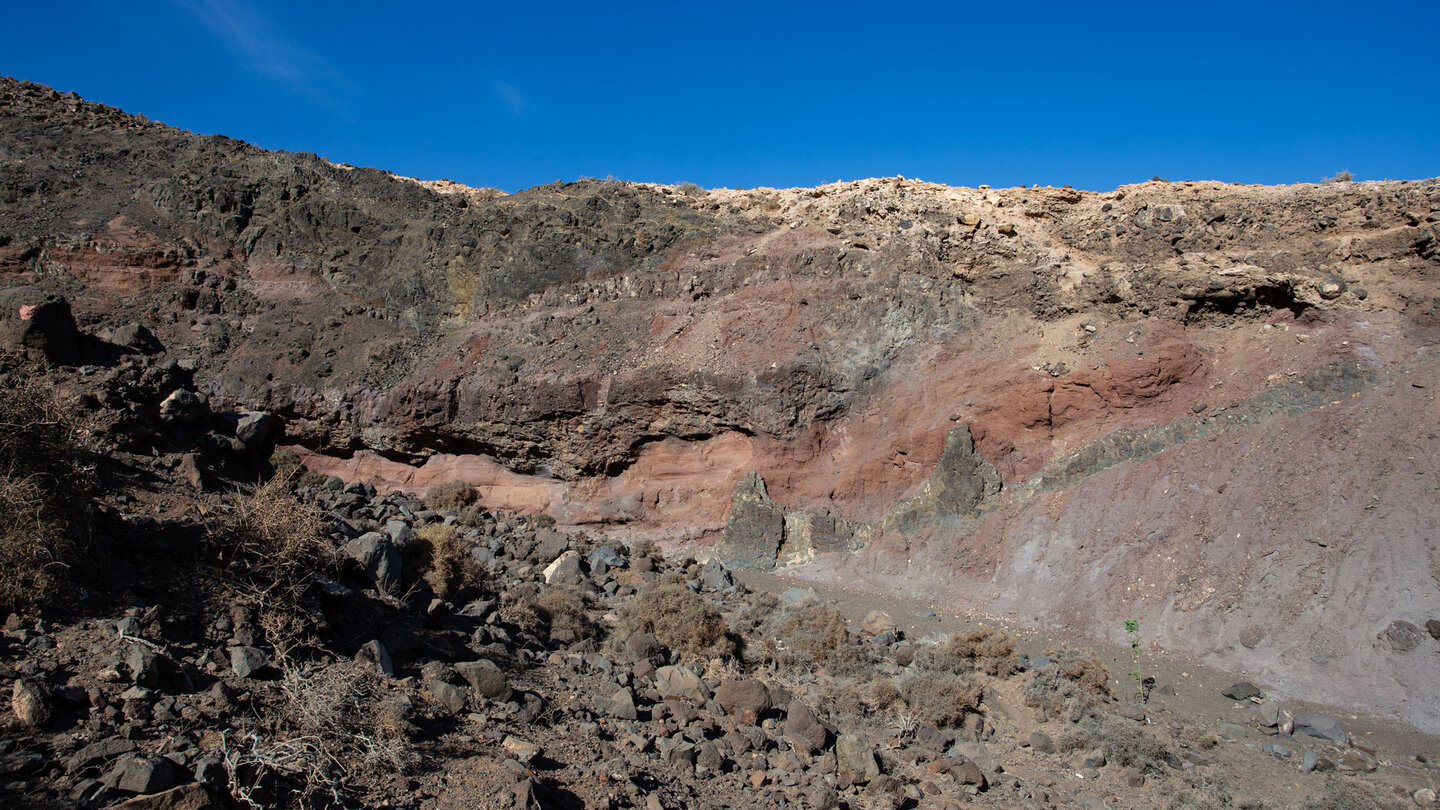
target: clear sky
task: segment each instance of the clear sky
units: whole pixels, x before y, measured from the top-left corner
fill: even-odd
[[[1440,176],[1440,4],[1437,0],[1324,2],[1104,2],[796,3],[773,2],[400,3],[224,0],[55,1],[10,3],[0,73],[49,85],[195,132],[221,133],[266,147],[318,153],[334,161],[509,190],[585,176],[730,187],[799,186],[894,174],[955,185],[1063,185],[1102,190],[1152,177],[1268,183],[1313,182],[1346,168],[1362,179]]]

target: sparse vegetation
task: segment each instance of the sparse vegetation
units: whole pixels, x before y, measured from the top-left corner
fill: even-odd
[[[690,656],[702,658],[728,658],[736,655],[737,647],[722,616],[712,603],[680,585],[666,585],[640,593],[620,614],[621,626],[628,634],[651,633],[664,645]]]
[[[339,562],[338,548],[329,539],[318,511],[295,500],[285,479],[273,477],[249,494],[237,491],[228,497],[223,510],[207,527],[210,543],[222,562],[231,564],[233,570],[243,573],[251,585],[263,592],[292,602],[298,599],[317,575],[333,571]]]
[[[1087,655],[1073,651],[1063,651],[1056,653],[1046,653],[1053,659],[1050,665],[1036,669],[1023,691],[1025,704],[1041,709],[1050,717],[1064,718],[1076,722],[1094,713],[1095,708],[1110,697],[1108,669],[1099,661]]]
[[[908,709],[908,713],[918,721],[926,722],[941,728],[957,726],[963,723],[966,714],[978,710],[983,692],[983,685],[971,676],[956,674],[931,674],[911,678],[900,684],[900,693]]]
[[[1327,185],[1331,184],[1352,182],[1354,178],[1352,173],[1347,170],[1341,170],[1335,174],[1324,178],[1321,183]]]
[[[458,512],[476,503],[478,499],[478,493],[474,485],[463,481],[451,481],[431,487],[424,496],[424,502],[427,508],[438,511]]]
[[[1127,720],[1115,720],[1107,716],[1091,718],[1061,735],[1056,741],[1058,748],[1063,751],[1076,751],[1094,748],[1102,749],[1108,763],[1125,767],[1151,769],[1161,766],[1167,749],[1164,743],[1141,730],[1138,726]]]
[[[943,655],[964,663],[967,668],[972,668],[996,677],[1008,677],[1019,670],[1019,660],[1015,652],[1013,636],[1002,629],[980,628],[953,637],[941,646]]]
[[[406,568],[418,571],[437,597],[449,601],[480,589],[484,576],[483,570],[454,526],[436,522],[422,526],[406,549]]]
[[[85,468],[89,465],[88,454],[80,442],[80,431],[72,417],[73,409],[62,402],[54,390],[41,384],[24,381],[10,383],[0,402],[0,571],[0,607],[7,610],[32,608],[60,594],[70,578],[70,567],[91,551],[90,494]]]
[[[283,660],[277,699],[253,726],[236,731],[224,753],[234,798],[255,809],[274,804],[267,777],[277,777],[300,808],[352,804],[348,787],[362,775],[376,777],[405,772],[417,762],[409,737],[414,730],[408,719],[409,705],[404,698],[390,696],[384,682],[374,670],[352,660],[305,666]]]

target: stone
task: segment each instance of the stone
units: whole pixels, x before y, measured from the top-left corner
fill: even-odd
[[[387,649],[381,641],[373,639],[358,649],[354,660],[371,665],[378,672],[387,676],[394,677],[395,673],[392,660]]]
[[[895,620],[886,612],[878,610],[871,610],[864,618],[862,625],[865,632],[872,636],[879,636],[885,633],[893,633],[896,629]]]
[[[967,759],[959,762],[950,768],[947,772],[960,785],[973,785],[983,788],[986,784],[986,779],[982,770],[977,763]]]
[[[835,810],[839,805],[839,796],[832,787],[822,784],[811,785],[805,794],[806,810]]]
[[[179,780],[179,775],[173,763],[166,758],[155,756],[130,755],[122,758],[100,781],[108,787],[127,792],[142,794],[153,794],[172,788]]]
[[[264,449],[274,442],[275,435],[279,429],[279,422],[277,418],[266,412],[256,411],[247,411],[241,413],[236,424],[236,438],[242,442],[248,449],[255,450]]]
[[[1343,771],[1364,772],[1370,772],[1376,770],[1377,764],[1376,758],[1372,755],[1359,749],[1352,748],[1347,750],[1341,755],[1337,764],[1339,770]]]
[[[1272,702],[1268,702],[1257,706],[1252,711],[1252,715],[1255,719],[1258,725],[1267,728],[1274,728],[1280,724],[1280,709],[1278,704]]]
[[[673,698],[685,699],[701,705],[710,700],[710,691],[696,673],[684,666],[662,666],[655,671],[655,683],[656,689],[662,699]]]
[[[481,659],[473,661],[456,663],[454,666],[457,673],[468,682],[471,687],[478,695],[504,702],[510,698],[512,691],[508,685],[507,678],[498,666],[488,659]]]
[[[1093,749],[1082,757],[1081,762],[1081,768],[1088,769],[1097,769],[1107,766],[1107,759],[1103,751],[1104,750],[1098,749]]]
[[[1318,755],[1312,750],[1307,750],[1302,758],[1301,773],[1309,773],[1315,770],[1318,763]]]
[[[131,643],[126,653],[126,664],[131,674],[132,682],[137,685],[152,689],[160,688],[162,677],[162,666],[160,656],[153,650],[141,644]]]
[[[1436,806],[1437,802],[1437,794],[1436,790],[1429,788],[1423,788],[1415,791],[1412,795],[1412,799],[1418,807],[1428,810]]]
[[[715,690],[714,699],[727,714],[740,718],[742,722],[752,725],[757,723],[761,715],[772,707],[772,701],[769,691],[763,683],[753,679],[725,680]]]
[[[1394,620],[1385,630],[1380,633],[1378,637],[1387,642],[1393,651],[1402,653],[1411,651],[1419,646],[1425,635],[1424,631],[1413,623],[1402,620]]]
[[[937,618],[937,615],[935,611],[927,608],[915,611],[914,618],[925,620],[932,620]]]
[[[203,419],[208,412],[208,404],[203,395],[186,389],[177,389],[164,399],[160,406],[160,415],[165,421],[184,426],[192,425]]]
[[[537,531],[536,538],[537,543],[533,555],[536,562],[542,565],[548,565],[556,560],[570,548],[570,537],[564,533],[549,529],[543,528]]]
[[[1250,626],[1240,632],[1239,641],[1242,646],[1248,649],[1254,649],[1263,640],[1264,636],[1263,630],[1254,626]]]
[[[51,714],[51,701],[48,693],[41,685],[25,679],[15,680],[12,690],[12,710],[21,723],[32,728],[42,727],[48,722]]]
[[[865,784],[880,774],[880,769],[869,740],[862,732],[839,735],[836,740],[835,749],[837,775],[855,784]]]
[[[975,763],[982,770],[988,773],[995,773],[998,769],[998,765],[983,743],[976,741],[957,741],[949,752],[953,756],[958,756]]]
[[[1143,771],[1135,768],[1130,768],[1123,771],[1122,775],[1125,782],[1128,787],[1133,788],[1143,787],[1145,783],[1145,776]]]
[[[779,605],[782,609],[791,610],[797,610],[822,603],[820,598],[812,588],[792,587],[782,592],[778,598]]]
[[[1302,734],[1330,740],[1342,744],[1346,742],[1348,737],[1337,721],[1330,717],[1322,715],[1297,715],[1294,719],[1293,735],[1298,736]]]
[[[230,648],[230,657],[231,667],[235,674],[242,678],[248,678],[268,666],[268,658],[262,650],[249,646],[238,646]]]
[[[733,570],[769,570],[775,567],[778,552],[784,541],[785,511],[770,498],[763,479],[758,472],[750,471],[745,474],[732,492],[732,501],[719,552],[721,558]]]
[[[724,592],[736,588],[736,583],[728,569],[719,560],[710,560],[701,568],[700,577],[702,589],[714,592]]]
[[[891,655],[895,662],[901,666],[908,667],[915,661],[915,647],[911,644],[907,642],[900,642],[891,647]]]
[[[138,796],[117,804],[111,805],[109,810],[220,810],[228,805],[215,800],[204,785],[191,783],[171,788],[151,795]]]
[[[566,550],[543,569],[543,576],[547,585],[555,586],[578,585],[585,577],[585,573],[582,568],[580,555],[575,550]]]
[[[625,643],[625,652],[627,660],[633,663],[648,662],[655,666],[662,666],[668,657],[666,649],[656,636],[650,633],[640,633],[630,636]]]
[[[109,341],[119,346],[147,355],[157,354],[164,351],[164,346],[148,328],[138,322],[131,322],[109,331],[106,337]]]
[[[1261,693],[1259,689],[1253,684],[1247,681],[1240,681],[1222,690],[1221,693],[1225,696],[1235,700],[1246,700],[1252,697],[1258,697]]]
[[[537,744],[512,735],[507,735],[502,742],[502,747],[521,764],[527,765],[542,753],[541,747]]]
[[[718,774],[723,772],[725,764],[725,757],[718,747],[712,742],[706,741],[698,745],[696,751],[696,765],[704,768],[712,774]]]
[[[1032,732],[1029,738],[1030,746],[1034,752],[1048,754],[1053,754],[1057,751],[1052,738],[1048,735],[1042,732]]]
[[[466,702],[465,695],[458,687],[438,678],[432,678],[426,684],[426,691],[441,705],[453,713],[458,713],[463,710]]]
[[[346,555],[360,565],[379,590],[386,593],[393,593],[399,588],[401,580],[401,558],[391,539],[386,535],[379,532],[368,532],[346,543],[343,549]]]
[[[596,709],[605,714],[624,720],[636,720],[639,716],[634,700],[634,695],[628,687],[622,687],[606,698],[596,698],[595,703]]]
[[[621,569],[626,567],[627,561],[617,550],[609,546],[599,546],[591,551],[586,559],[592,573],[596,575],[603,575],[611,569]]]
[[[19,317],[0,320],[0,325],[4,325],[3,343],[6,348],[22,351],[30,360],[55,365],[69,365],[79,361],[80,337],[68,300],[60,297],[51,297],[40,303],[20,306],[18,312]]]
[[[1430,619],[1432,620],[1427,620],[1425,626],[1427,631],[1433,639],[1440,640],[1440,620]]]
[[[89,744],[68,758],[65,763],[66,770],[72,773],[88,766],[111,759],[120,755],[134,751],[137,747],[134,741],[118,738],[110,738]]]
[[[827,729],[821,724],[815,714],[801,701],[792,699],[787,707],[786,718],[783,728],[784,735],[796,748],[808,754],[812,754],[824,748],[828,737]]]

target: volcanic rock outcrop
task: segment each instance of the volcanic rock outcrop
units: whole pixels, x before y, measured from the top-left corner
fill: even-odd
[[[1148,640],[1263,678],[1294,694],[1393,713],[1440,731],[1433,639],[1404,651],[1376,637],[1397,620],[1420,626],[1440,615],[1435,388],[1440,385],[1440,185],[1432,180],[1265,187],[1157,180],[1100,193],[1064,188],[962,189],[893,177],[801,189],[707,190],[587,180],[508,193],[417,180],[185,132],[9,78],[0,84],[0,325],[6,335],[35,334],[26,310],[62,295],[86,332],[137,324],[169,349],[216,408],[270,412],[310,468],[392,489],[468,480],[490,507],[548,513],[568,528],[689,545],[756,568],[800,564],[799,573],[945,599],[1098,638],[1122,641],[1124,619],[1142,618]],[[25,345],[65,363],[65,345],[25,337]]]

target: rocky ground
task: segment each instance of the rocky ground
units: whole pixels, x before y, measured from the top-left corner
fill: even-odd
[[[76,345],[81,365],[49,369],[8,356],[6,424],[18,426],[2,447],[9,470],[43,470],[42,449],[74,467],[27,506],[40,511],[67,508],[88,539],[62,575],[28,553],[22,521],[6,527],[6,570],[26,574],[30,591],[6,591],[13,608],[0,637],[0,673],[12,698],[0,746],[1,789],[12,806],[161,808],[331,806],[404,807],[739,807],[868,808],[1431,807],[1440,775],[1434,738],[1282,700],[1251,684],[1167,665],[1139,638],[1130,657],[1086,648],[911,603],[796,584],[760,573],[738,578],[722,563],[555,529],[553,519],[489,510],[469,485],[449,484],[411,495],[305,470],[294,452],[273,450],[278,433],[270,413],[213,411],[187,372],[142,332],[123,348],[80,333],[49,330]],[[1432,643],[1440,627],[1433,622],[1404,643]],[[57,501],[70,485],[91,501]]]
[[[585,180],[508,193],[406,178],[182,131],[37,85],[0,78],[0,491],[4,673],[14,698],[0,768],[19,805],[177,807],[221,803],[399,806],[914,806],[1315,807],[1428,806],[1440,719],[1439,455],[1440,189],[1434,180],[1263,187],[1158,180],[1100,193],[1063,188],[959,189],[895,177],[804,189],[713,190]],[[1220,695],[1244,679],[1257,695]]]

